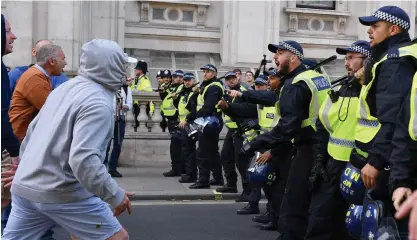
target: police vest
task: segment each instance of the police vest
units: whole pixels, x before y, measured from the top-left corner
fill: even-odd
[[[262,106],[258,104],[257,106],[258,114],[258,123],[260,127],[260,132],[261,134],[272,130],[278,123],[280,116],[279,117],[277,113],[275,107],[268,107]]]
[[[355,140],[364,143],[368,143],[373,140],[376,135],[381,127],[381,125],[376,117],[375,117],[370,114],[370,110],[366,100],[367,97],[375,79],[377,72],[378,66],[388,58],[386,54],[381,60],[374,64],[372,71],[372,80],[368,84],[363,86],[359,98],[359,106],[356,114],[358,121],[355,133]],[[417,59],[417,44],[407,46],[398,48],[399,57],[411,56]]]
[[[204,100],[205,94],[208,88],[211,86],[215,85],[221,88],[222,92],[224,91],[223,85],[219,82],[216,81],[209,84],[210,85],[205,86],[203,92],[198,95],[197,100],[197,111],[199,111],[204,105]],[[217,108],[217,112],[219,112],[222,110],[218,109]]]
[[[132,91],[135,90],[141,91],[152,92],[152,88],[150,80],[148,76],[144,75],[140,76],[142,77],[139,77],[137,82],[135,81],[130,87]],[[134,100],[134,104],[138,104],[138,100]]]
[[[178,107],[179,119],[180,121],[184,121],[189,113],[189,112],[186,107],[188,105],[189,101],[194,93],[194,92],[191,91],[186,98],[186,96],[181,96],[180,101],[179,99]]]
[[[330,90],[331,86],[330,80],[324,76],[324,75],[312,70],[307,70],[297,75],[293,80],[291,84],[295,84],[301,81],[305,82],[311,92],[311,98],[309,108],[309,114],[308,118],[303,120],[301,125],[302,129],[310,126],[316,131],[316,123],[321,105],[324,101],[328,95],[328,91]],[[279,100],[275,105],[276,111],[280,118],[281,116],[279,108]],[[282,91],[284,87],[280,89]]]
[[[412,140],[417,141],[417,119],[416,115],[417,109],[417,72],[416,72],[413,78],[413,81],[410,96],[410,119],[408,128],[409,130],[409,134]]]
[[[232,129],[236,129],[238,127],[236,123],[236,122],[233,121],[228,115],[224,114],[223,115],[223,119],[225,124],[227,128]],[[247,91],[247,89],[245,87],[241,86],[240,87],[240,92]],[[231,102],[233,103],[235,99],[235,97],[234,97]]]
[[[162,102],[161,107],[162,110],[164,114],[164,116],[169,116],[167,117],[174,116],[176,113],[177,109],[174,105],[172,95],[173,92],[177,93],[181,91],[183,87],[183,85],[180,85],[176,90],[172,91],[169,90],[167,91],[168,93]]]
[[[349,161],[352,150],[356,148],[355,143],[354,130],[357,124],[356,111],[358,101],[358,97],[340,97],[336,103],[333,103],[330,97],[328,96],[322,105],[319,111],[319,118],[321,122],[330,135],[327,149],[329,154],[333,159],[341,161]],[[362,155],[366,155],[358,149],[356,151]]]

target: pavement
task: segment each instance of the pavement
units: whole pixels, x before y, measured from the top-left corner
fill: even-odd
[[[236,194],[224,194],[216,192],[215,189],[219,186],[212,186],[211,189],[197,189],[199,190],[189,189],[190,183],[179,183],[178,181],[179,177],[165,177],[161,174],[170,169],[170,163],[164,161],[154,162],[141,162],[139,167],[118,167],[118,171],[124,176],[121,178],[114,178],[125,191],[132,191],[136,193],[133,197],[129,198],[134,201],[137,200],[233,200],[239,196],[242,191],[240,180],[238,180],[238,188],[239,192]]]
[[[233,240],[252,240],[256,239],[269,240],[275,240],[279,234],[277,231],[263,231],[259,229],[260,225],[250,220],[255,215],[237,215],[236,210],[246,205],[243,203],[238,203],[227,201],[181,201],[177,202],[163,201],[143,201],[133,202],[133,211],[131,215],[124,213],[118,217],[119,221],[129,234],[131,240]],[[68,233],[61,227],[56,227],[54,235],[55,239],[64,240],[70,239]],[[265,202],[260,204],[261,212],[265,211]]]

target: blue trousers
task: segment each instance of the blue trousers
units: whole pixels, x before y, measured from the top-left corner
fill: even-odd
[[[126,122],[122,121],[118,123],[120,124],[115,124],[113,141],[111,141],[109,143],[107,150],[106,157],[104,163],[106,165],[107,165],[107,161],[108,163],[109,171],[115,171],[117,167],[118,163],[118,161],[121,151],[122,144],[125,134],[125,126]],[[112,142],[113,142],[113,147],[112,151],[110,155],[110,160],[108,161],[108,157],[110,148]]]
[[[5,208],[1,217],[1,233],[3,236],[3,231],[5,228],[7,224],[12,208],[12,204],[10,202],[9,205]],[[41,240],[54,240],[53,235],[54,234],[53,227],[51,228],[45,232],[45,233],[41,238]]]

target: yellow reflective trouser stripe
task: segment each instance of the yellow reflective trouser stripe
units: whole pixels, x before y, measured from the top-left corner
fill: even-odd
[[[331,136],[330,135],[329,142],[329,143],[340,146],[348,148],[355,148],[355,141],[344,139],[338,138]]]

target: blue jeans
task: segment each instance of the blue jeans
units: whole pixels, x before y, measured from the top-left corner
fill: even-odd
[[[3,236],[3,232],[5,228],[9,218],[12,208],[12,206],[10,202],[9,204],[4,210],[1,219],[1,233]],[[41,240],[54,240],[53,235],[54,234],[53,227],[51,227],[51,228],[47,230],[43,236],[42,235]]]
[[[122,143],[124,138],[125,132],[125,126],[126,122],[122,121],[117,124],[116,122],[114,130],[113,147],[112,152],[110,156],[110,160],[108,161],[108,157],[110,148],[112,141],[110,141],[107,149],[106,156],[104,163],[106,166],[108,162],[109,170],[110,171],[115,171],[117,167],[118,163],[118,161],[121,151]],[[119,127],[119,133],[117,131],[117,127]],[[119,138],[118,137],[119,134]]]

